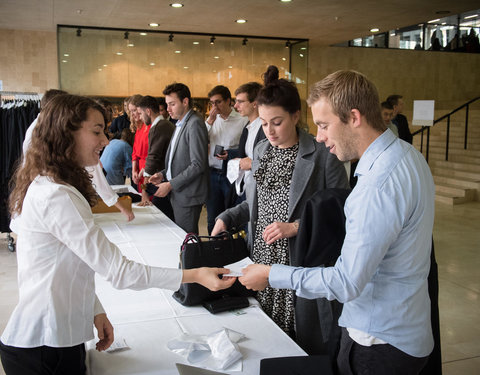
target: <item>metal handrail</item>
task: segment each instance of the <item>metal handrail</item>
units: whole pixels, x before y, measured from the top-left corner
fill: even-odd
[[[469,109],[469,105],[479,99],[480,99],[480,95],[455,109],[449,113],[444,115],[437,119],[433,121],[433,126],[447,118],[447,131],[445,151],[445,160],[448,161],[449,144],[450,128],[450,120],[451,116],[460,110],[466,107],[465,129],[464,144],[464,149],[467,150],[468,130],[468,123]],[[420,129],[412,133],[412,137],[420,133],[421,133],[421,137],[420,152],[423,152],[423,141],[424,131],[427,130],[426,153],[426,160],[428,163],[429,155],[430,131],[431,126],[423,126]]]

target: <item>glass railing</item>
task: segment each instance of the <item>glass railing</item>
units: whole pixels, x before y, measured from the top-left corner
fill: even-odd
[[[461,52],[480,53],[480,45],[479,41],[480,27],[480,10],[476,10],[461,14],[435,19],[424,23],[382,32],[380,30],[369,35],[338,44],[336,46],[383,48],[418,50]]]

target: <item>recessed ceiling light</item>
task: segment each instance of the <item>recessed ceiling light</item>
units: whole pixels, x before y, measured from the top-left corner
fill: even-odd
[[[150,66],[154,66],[155,64],[156,63],[152,62],[151,61]]]
[[[109,65],[105,64],[104,63],[103,67],[107,67]]]
[[[123,54],[124,53],[120,52],[115,53],[120,56],[123,55]]]
[[[64,54],[65,57],[69,57],[69,54],[67,53]]]
[[[133,43],[129,43],[128,42],[127,47],[134,47],[134,44]]]
[[[183,4],[179,3],[171,3],[170,6],[174,8],[180,8],[184,6]]]
[[[176,54],[180,54],[182,52],[180,50],[176,50],[175,52]]]
[[[214,59],[219,59],[219,56],[214,56]]]
[[[149,23],[149,26],[152,27],[157,27],[160,25],[157,23]]]
[[[291,0],[280,0],[280,2],[282,2],[287,3],[293,1]]]
[[[199,42],[198,41],[194,41],[193,44],[195,45],[199,45]]]
[[[440,19],[436,19],[428,21],[428,23],[434,23],[440,21]]]
[[[98,71],[102,71],[102,69],[100,68],[98,68]]]
[[[299,54],[299,56],[303,58],[305,56],[303,54]]]
[[[148,34],[145,32],[140,32],[140,35],[145,36]]]
[[[306,50],[308,48],[304,47],[301,47],[301,50]]]
[[[374,33],[379,31],[379,28],[374,28],[370,29],[370,32]]]
[[[464,17],[464,19],[469,19],[473,18],[478,17],[478,14],[473,14],[475,15],[472,15]]]
[[[284,57],[281,58],[283,59],[281,60],[286,61],[286,58]]]
[[[230,65],[230,66],[227,67],[230,69],[232,69],[234,67]]]
[[[185,69],[186,69],[190,68],[187,66],[182,67]]]
[[[243,19],[238,19],[234,22],[241,24],[243,24],[247,22],[247,20]]]
[[[65,60],[62,60],[62,63],[67,63],[69,61]]]

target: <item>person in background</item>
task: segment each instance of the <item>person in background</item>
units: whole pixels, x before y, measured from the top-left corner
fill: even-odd
[[[255,185],[252,197],[218,216],[211,235],[216,235],[233,227],[238,228],[248,223],[248,244],[251,251],[251,259],[256,263],[267,265],[278,263],[286,265],[290,264],[289,252],[295,245],[295,239],[300,223],[300,216],[306,203],[317,191],[328,188],[348,188],[347,173],[341,162],[322,144],[317,143],[312,136],[297,127],[300,118],[301,100],[295,84],[279,77],[278,68],[270,65],[264,75],[265,85],[260,91],[256,99],[263,130],[267,139],[259,142],[255,149],[252,169]],[[267,288],[256,295],[262,308],[280,328],[292,336],[295,332],[293,297],[293,291]]]
[[[127,177],[131,178],[131,172],[132,162],[131,158],[134,135],[129,128],[123,128],[120,139],[112,139],[105,148],[100,158],[103,169],[107,172],[106,176],[107,182],[111,185],[121,185],[125,184],[125,178]]]
[[[159,187],[154,196],[163,197],[169,196],[174,215],[175,223],[188,233],[198,233],[198,224],[203,204],[207,201],[209,174],[208,167],[208,134],[202,118],[191,108],[192,100],[189,88],[180,82],[167,85],[163,92],[165,96],[170,116],[177,121],[175,125],[176,129],[167,150],[165,161],[165,169],[152,175],[149,181]]]
[[[165,169],[165,158],[166,152],[175,128],[175,126],[161,115],[158,109],[159,105],[156,99],[151,96],[144,96],[140,101],[137,110],[141,116],[142,120],[147,126],[150,125],[148,137],[148,153],[143,174],[146,185],[142,192],[148,195],[147,200],[153,195],[152,203],[168,217],[174,221],[173,211],[168,197],[158,197],[154,195],[157,190],[156,186],[148,182],[148,179],[157,172]]]
[[[404,107],[404,101],[402,95],[391,95],[385,100],[392,105],[394,110],[392,122],[397,126],[398,130],[399,138],[411,144],[413,140],[413,137],[410,131],[407,118],[402,114]]]
[[[209,140],[210,189],[207,204],[207,211],[208,233],[211,233],[217,216],[226,209],[225,202],[229,199],[231,185],[226,176],[226,165],[230,149],[235,150],[238,148],[240,138],[242,131],[249,119],[240,115],[231,107],[231,94],[229,89],[221,84],[213,88],[208,94],[210,102],[211,108],[209,115],[205,123],[208,132]],[[221,151],[218,151],[218,147],[221,147]]]
[[[398,138],[398,130],[397,126],[392,123],[393,114],[394,112],[393,107],[389,102],[385,101],[381,103],[381,112],[382,118],[387,128],[390,129]]]
[[[169,114],[167,109],[167,105],[164,97],[160,97],[159,99],[158,97],[159,108],[159,112],[163,119],[170,121],[174,126],[177,120],[173,119]]]
[[[114,119],[113,120],[109,128],[108,127],[109,133],[113,134],[112,135],[112,138],[116,138],[116,139],[120,138],[123,129],[126,128],[130,127],[130,119],[128,113],[128,105],[130,98],[131,97],[128,97],[124,99],[123,104],[123,113],[119,116]]]
[[[265,139],[265,134],[262,129],[261,122],[258,111],[258,105],[256,101],[257,96],[263,85],[256,82],[250,82],[240,86],[235,92],[236,99],[234,107],[240,115],[248,118],[248,123],[244,128],[240,138],[238,152],[236,157],[240,158],[239,166],[245,173],[243,180],[245,188],[244,200],[248,192],[249,186],[252,186],[254,182],[251,170],[253,157],[253,151],[258,142]]]
[[[313,119],[318,128],[317,141],[325,145],[342,161],[359,159],[356,171],[358,182],[347,199],[344,210],[346,217],[346,233],[340,256],[333,267],[300,268],[283,265],[251,265],[244,270],[240,282],[251,289],[260,290],[269,285],[274,288],[293,290],[301,297],[335,299],[345,304],[338,324],[342,327],[342,337],[337,362],[340,374],[418,374],[425,365],[434,346],[427,278],[430,268],[435,188],[430,169],[423,156],[412,146],[388,132],[381,117],[377,88],[363,74],[353,71],[337,71],[313,85],[308,101],[312,111]]]
[[[89,98],[71,95],[58,95],[50,100],[44,109],[33,132],[31,145],[27,151],[24,162],[14,175],[15,185],[9,203],[13,219],[12,227],[18,236],[17,248],[19,300],[1,337],[0,356],[6,375],[65,374],[74,375],[86,373],[84,343],[94,338],[93,325],[98,331],[97,350],[102,351],[108,348],[114,340],[113,328],[95,292],[95,273],[99,273],[116,288],[140,290],[154,287],[177,290],[182,282],[197,282],[215,291],[231,286],[235,280],[220,279],[219,275],[230,272],[221,268],[201,268],[185,270],[153,267],[131,261],[124,257],[118,247],[109,241],[102,230],[95,223],[91,209],[97,198],[85,167],[99,164],[99,151],[109,143],[104,134],[105,115],[102,107]]]

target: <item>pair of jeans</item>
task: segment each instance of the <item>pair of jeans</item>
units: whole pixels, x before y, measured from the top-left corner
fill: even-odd
[[[207,211],[208,233],[210,234],[213,229],[215,222],[216,217],[228,208],[225,203],[225,200],[229,198],[230,191],[231,185],[227,178],[220,169],[210,168],[210,186],[209,193],[207,201]]]

